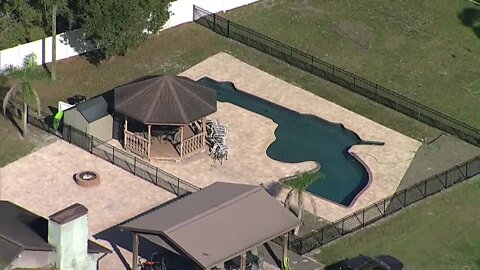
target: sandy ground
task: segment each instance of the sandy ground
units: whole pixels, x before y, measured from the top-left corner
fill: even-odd
[[[315,196],[310,196],[315,203],[318,215],[326,220],[334,221],[386,197],[394,193],[421,143],[397,132],[286,82],[245,63],[225,53],[219,53],[180,74],[196,80],[207,76],[219,81],[231,81],[239,89],[297,111],[316,115],[331,122],[342,123],[345,127],[354,131],[364,140],[380,141],[385,142],[385,146],[356,145],[349,150],[358,156],[367,166],[371,173],[371,181],[351,207],[346,207],[338,205]],[[216,181],[224,181],[254,184],[268,184],[288,175],[313,168],[315,164],[311,162],[292,164],[278,162],[270,159],[265,152],[269,144],[273,142],[275,125],[271,120],[229,104],[219,103],[217,112],[211,117],[229,125],[228,144],[232,150],[228,160],[222,165],[215,163],[205,152],[182,162],[151,162],[156,166],[197,186],[204,187]],[[286,189],[277,196],[282,201],[286,193]],[[306,204],[307,210],[313,211],[312,205]]]
[[[80,149],[63,141],[57,141],[45,147],[0,169],[0,199],[9,200],[37,214],[46,218],[50,215],[75,203],[81,203],[89,209],[88,217],[89,233],[92,237],[97,234],[111,227],[173,198],[175,196],[162,189]],[[92,170],[98,172],[101,178],[101,183],[98,187],[90,188],[82,188],[73,181],[73,174],[83,170]],[[114,252],[101,260],[101,269],[109,269],[116,270],[125,268],[120,257]],[[131,252],[116,246],[117,251],[122,253],[126,262],[131,263]],[[98,240],[99,243],[112,250],[114,248],[106,241]]]

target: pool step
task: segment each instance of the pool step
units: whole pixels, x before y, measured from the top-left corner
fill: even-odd
[[[385,145],[385,142],[375,141],[362,140],[360,144],[363,145],[377,145],[381,146]]]

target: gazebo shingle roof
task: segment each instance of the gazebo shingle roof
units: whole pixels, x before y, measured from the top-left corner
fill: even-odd
[[[216,91],[192,80],[186,77],[178,76],[160,76],[138,82],[115,88],[114,92],[115,104],[115,110],[127,116],[145,124],[162,125],[160,124],[179,125],[188,124],[203,117],[213,113],[217,110],[217,95]]]

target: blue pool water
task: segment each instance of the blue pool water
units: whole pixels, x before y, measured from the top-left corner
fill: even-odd
[[[206,77],[198,81],[203,84],[216,90],[218,102],[228,102],[268,118],[275,122],[278,126],[275,132],[276,139],[267,149],[267,155],[272,159],[284,162],[293,163],[308,161],[315,161],[321,165],[320,172],[325,176],[323,180],[316,182],[307,190],[316,195],[345,206],[349,206],[357,195],[368,183],[368,173],[366,169],[358,160],[347,152],[350,147],[357,144],[362,144],[361,139],[353,132],[338,124],[332,123],[312,115],[305,115],[270,102],[237,89],[230,82],[218,82]]]

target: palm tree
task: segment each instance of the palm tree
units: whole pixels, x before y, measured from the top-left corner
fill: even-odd
[[[303,217],[304,207],[303,209],[304,201],[304,194],[307,189],[315,182],[319,180],[323,179],[324,176],[320,173],[304,172],[294,179],[289,181],[285,182],[285,186],[291,188],[286,197],[285,202],[285,207],[290,209],[292,199],[295,195],[297,199],[297,205],[296,214],[299,220],[303,222]],[[313,211],[316,216],[316,204],[312,201]],[[301,227],[296,227],[293,234],[298,236],[299,228]]]
[[[27,124],[28,106],[35,106],[37,110],[38,115],[40,116],[40,109],[41,109],[39,96],[33,88],[31,82],[32,78],[36,73],[37,65],[36,58],[35,54],[29,54],[24,59],[23,67],[19,70],[12,72],[17,72],[20,76],[20,82],[15,83],[9,90],[6,94],[3,101],[3,112],[6,117],[7,113],[7,110],[9,102],[14,103],[14,107],[18,101],[15,100],[18,95],[20,95],[20,100],[23,104],[22,122],[23,124],[23,137],[27,137]]]

